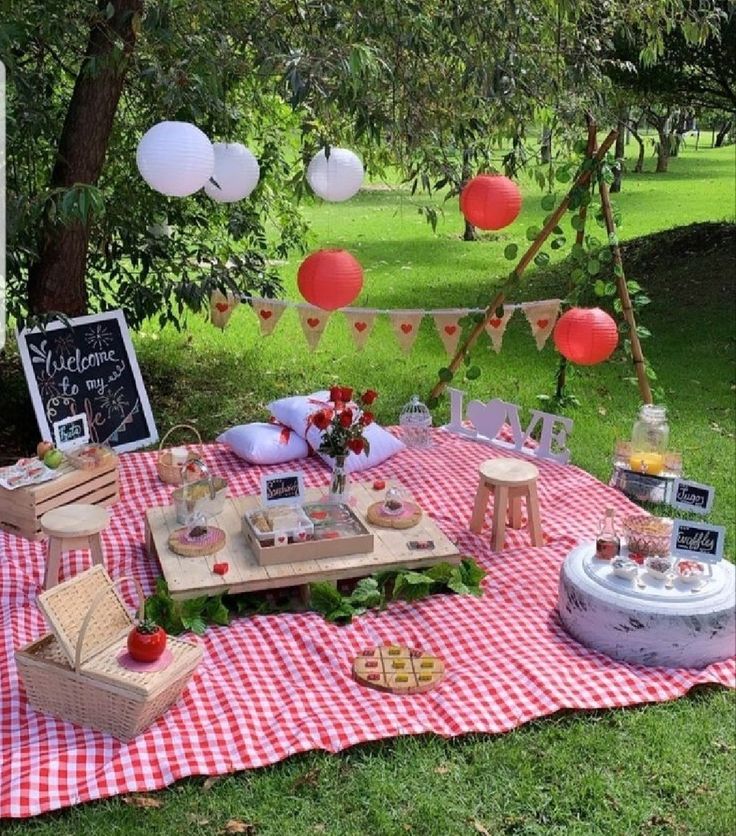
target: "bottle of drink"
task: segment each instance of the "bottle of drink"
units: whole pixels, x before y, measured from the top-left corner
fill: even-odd
[[[603,560],[610,560],[618,555],[620,550],[620,538],[617,531],[614,516],[614,509],[608,508],[599,525],[598,532],[596,539],[596,557]]]

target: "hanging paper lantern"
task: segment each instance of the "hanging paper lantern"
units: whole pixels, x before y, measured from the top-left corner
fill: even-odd
[[[355,153],[347,149],[332,147],[328,157],[324,148],[312,158],[307,169],[307,179],[311,188],[318,196],[327,201],[334,202],[342,202],[352,197],[359,191],[363,181],[364,173],[362,162]]]
[[[250,150],[240,143],[214,143],[214,170],[211,178],[205,184],[204,189],[207,195],[216,201],[226,203],[235,202],[248,197],[258,184],[260,173],[259,163]]]
[[[571,362],[581,365],[592,365],[602,362],[610,357],[618,344],[618,330],[615,322],[609,314],[599,308],[586,309],[582,308],[572,308],[559,318],[553,334],[553,340],[559,352]]]
[[[325,310],[333,310],[349,305],[361,292],[363,281],[363,270],[356,258],[347,251],[339,249],[323,249],[309,255],[300,265],[297,276],[299,291],[309,303]]]
[[[215,158],[212,144],[206,135],[193,124],[174,121],[165,121],[155,125],[145,133],[138,145],[136,160],[139,171],[144,180],[155,190],[169,196],[182,197],[190,195],[202,188],[213,173]]]
[[[491,175],[483,174],[475,177],[468,182],[460,194],[460,209],[469,223],[482,230],[496,230],[506,227],[515,220],[521,210],[522,198],[518,185],[504,175]]]

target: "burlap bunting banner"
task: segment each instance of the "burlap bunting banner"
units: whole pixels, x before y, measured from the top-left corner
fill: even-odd
[[[403,311],[402,310],[389,312],[389,317],[392,327],[403,353],[408,354],[411,350],[418,334],[419,326],[424,315],[424,311]]]
[[[310,349],[314,350],[319,342],[331,314],[332,313],[315,307],[299,307],[299,315],[302,328]]]
[[[354,341],[358,351],[362,351],[373,328],[378,313],[369,311],[346,311],[344,313],[349,331]]]
[[[502,317],[495,315],[488,320],[486,324],[486,330],[491,340],[493,349],[497,354],[501,350],[503,338],[508,322],[513,315],[515,308],[503,306]]]
[[[232,292],[228,292],[226,296],[220,290],[215,290],[211,293],[210,302],[210,318],[213,325],[222,329],[226,327],[234,309],[239,304],[239,300]]]
[[[459,321],[463,316],[465,312],[439,312],[432,315],[437,331],[447,353],[451,357],[455,354],[462,331]]]
[[[553,330],[558,315],[561,302],[558,300],[547,300],[549,301],[525,303],[521,306],[530,325],[532,333],[535,339],[538,350],[542,349]]]
[[[285,303],[273,300],[259,299],[252,299],[252,305],[259,322],[262,336],[268,336],[273,332],[286,307]]]

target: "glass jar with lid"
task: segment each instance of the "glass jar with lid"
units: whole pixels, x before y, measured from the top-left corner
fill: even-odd
[[[420,401],[418,396],[414,395],[409,402],[403,407],[400,417],[400,423],[402,430],[402,437],[407,446],[411,448],[425,448],[431,446],[431,436],[432,418],[428,408]]]
[[[647,404],[640,408],[639,415],[633,427],[631,448],[630,469],[652,475],[658,475],[664,468],[665,455],[668,449],[669,437],[669,428],[665,407]]]

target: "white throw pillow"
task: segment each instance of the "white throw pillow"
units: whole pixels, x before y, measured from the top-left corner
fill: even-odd
[[[308,422],[313,414],[330,405],[329,398],[329,391],[323,390],[310,395],[288,397],[271,402],[268,407],[275,419],[306,438],[312,448],[318,451],[322,432]],[[379,464],[405,448],[405,444],[383,428],[374,423],[367,427],[364,434],[370,445],[370,455],[349,453],[346,462],[346,471],[351,472],[359,472]],[[332,459],[324,453],[319,456],[332,467]]]
[[[322,409],[331,405],[329,399],[329,391],[319,391],[310,395],[302,396],[295,396],[278,399],[268,404],[271,415],[281,424],[292,429],[303,438],[307,437],[307,432],[310,426],[309,421],[311,416]]]
[[[238,456],[253,464],[264,465],[279,464],[307,457],[309,449],[305,440],[289,428],[270,423],[251,423],[249,424],[236,426],[227,430],[218,437],[217,441],[223,443]]]
[[[367,456],[365,453],[349,453],[346,462],[345,468],[348,473],[364,471],[381,463],[405,448],[405,444],[382,427],[374,423],[365,428],[364,435],[370,446],[370,452]],[[318,450],[321,440],[322,431],[313,426],[307,432],[307,441],[314,450]],[[333,465],[333,459],[325,453],[317,453],[331,468]]]

